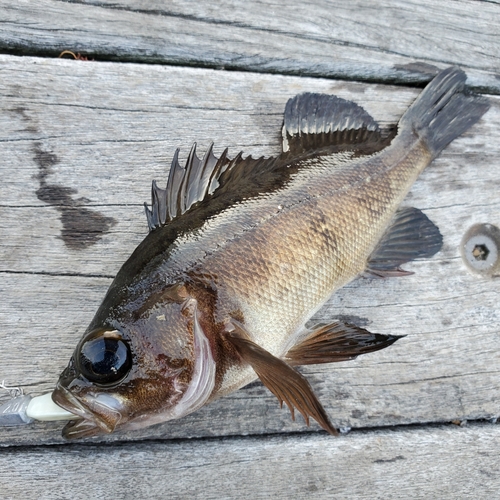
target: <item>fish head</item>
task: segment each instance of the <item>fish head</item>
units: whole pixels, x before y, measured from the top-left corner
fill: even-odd
[[[201,325],[198,302],[182,284],[169,287],[148,302],[132,320],[96,325],[94,321],[78,344],[68,365],[61,375],[52,396],[55,403],[79,417],[69,422],[63,430],[63,436],[69,439],[85,437],[112,432],[118,429],[137,429],[183,416],[197,409],[207,401],[215,385],[215,364],[210,343]]]

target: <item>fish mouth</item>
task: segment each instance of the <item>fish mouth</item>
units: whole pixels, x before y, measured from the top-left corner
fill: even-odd
[[[65,439],[74,439],[99,435],[113,432],[116,426],[121,419],[121,414],[112,408],[94,398],[90,399],[90,403],[85,403],[76,398],[70,391],[58,384],[52,394],[52,398],[55,403],[66,410],[80,417],[76,419],[69,421],[63,429],[62,434]]]

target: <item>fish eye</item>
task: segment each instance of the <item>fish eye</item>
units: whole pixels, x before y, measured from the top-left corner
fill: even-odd
[[[78,359],[78,363],[80,371],[89,381],[104,385],[116,382],[125,377],[130,370],[132,365],[132,356],[128,344],[124,341],[117,338],[99,337],[87,340],[81,347]]]

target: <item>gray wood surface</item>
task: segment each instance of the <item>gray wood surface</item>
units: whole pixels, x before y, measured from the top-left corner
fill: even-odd
[[[151,178],[165,181],[174,147],[181,146],[184,159],[191,144],[198,139],[201,152],[214,139],[218,153],[228,144],[233,155],[241,149],[254,155],[277,153],[283,108],[287,99],[302,90],[333,93],[360,103],[383,124],[395,122],[419,92],[413,89],[308,78],[168,67],[31,58],[0,55],[0,200],[0,279],[0,346],[0,378],[22,386],[33,395],[51,390],[119,267],[147,232],[142,202],[149,197]],[[346,318],[373,331],[409,335],[387,350],[334,366],[313,366],[302,369],[315,388],[336,425],[343,427],[367,427],[497,417],[500,383],[499,319],[500,281],[471,275],[460,258],[459,245],[463,234],[473,223],[484,222],[500,225],[498,150],[500,123],[500,97],[491,97],[492,108],[478,124],[454,142],[419,179],[404,203],[424,209],[444,234],[444,249],[432,259],[407,265],[416,274],[407,278],[382,280],[358,279],[338,293],[317,316],[318,320]],[[274,397],[257,383],[180,420],[135,433],[111,435],[104,440],[237,435],[308,430],[301,421],[292,424],[288,410],[280,410]],[[0,429],[1,444],[59,443],[61,424],[51,423],[24,428]]]
[[[498,425],[475,425],[464,428],[450,426],[354,432],[336,439],[317,434],[224,439],[132,443],[102,446],[68,446],[0,449],[0,482],[3,499],[140,499],[158,498],[181,499],[266,499],[270,498],[289,499],[458,499],[491,500],[497,498],[500,475],[498,468],[498,449],[500,445],[500,429]]]
[[[469,0],[386,0],[374,2],[370,0],[317,0],[313,2],[289,0],[283,2],[234,0],[213,1],[111,0],[87,1],[39,0],[37,2],[0,0],[0,49],[23,54],[56,56],[65,48],[101,59],[237,69],[274,73],[307,75],[381,82],[428,81],[432,66],[459,65],[467,69],[473,86],[495,93],[500,93],[499,69],[500,65],[500,6],[498,2]]]

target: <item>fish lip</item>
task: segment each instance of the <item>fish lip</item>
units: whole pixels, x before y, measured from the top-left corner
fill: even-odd
[[[55,403],[70,412],[93,424],[106,433],[110,433],[114,430],[115,426],[111,425],[94,413],[84,404],[80,401],[68,390],[64,387],[58,384],[52,394],[52,398]],[[74,420],[80,420],[79,418]]]

